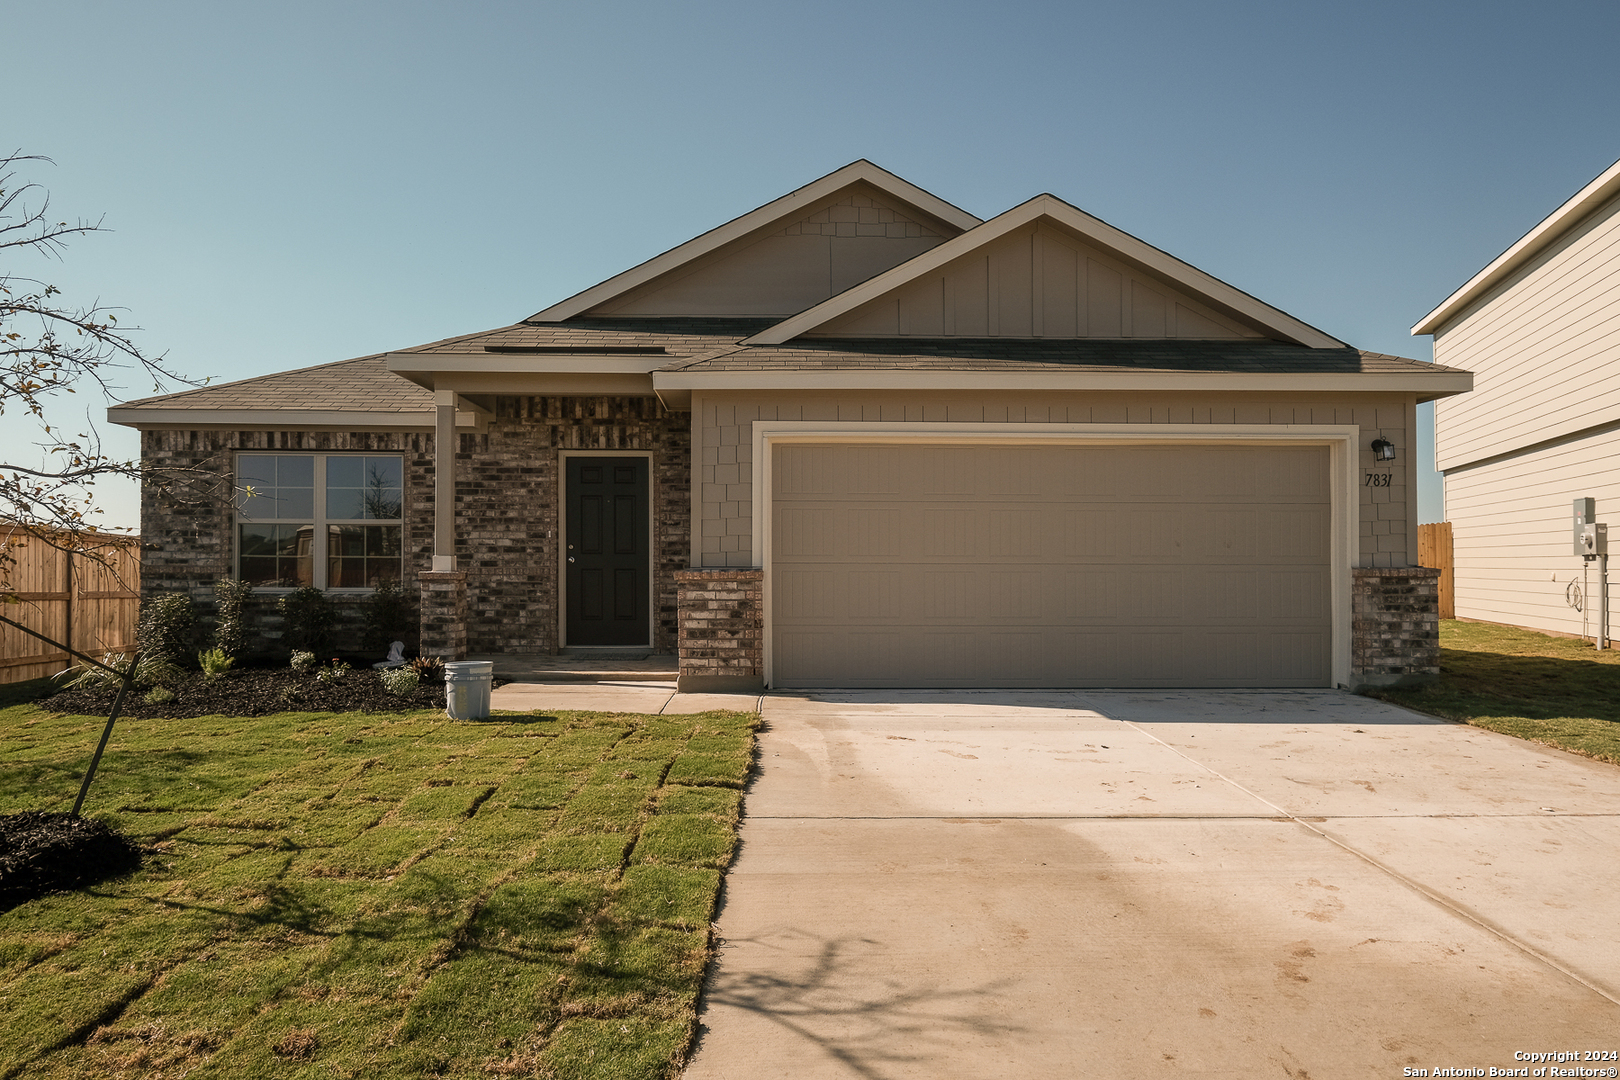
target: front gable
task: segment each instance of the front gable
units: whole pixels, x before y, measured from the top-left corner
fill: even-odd
[[[922,254],[747,339],[748,345],[779,345],[800,337],[921,337],[1222,340],[1267,339],[1320,348],[1343,349],[1344,343],[1224,282],[1052,196],[1042,194]]]
[[[805,333],[812,337],[919,336],[923,337],[1234,340],[1263,338],[1263,334],[1219,312],[1182,289],[1174,288],[1051,220],[1041,219],[1000,237]]]
[[[869,184],[857,183],[829,198],[777,229],[776,224],[587,311],[594,316],[787,316],[806,309],[937,246],[959,232],[953,227],[885,195]]]
[[[556,323],[583,316],[655,317],[784,317],[800,312],[911,259],[982,223],[979,219],[867,161],[857,161],[534,315],[527,323]]]

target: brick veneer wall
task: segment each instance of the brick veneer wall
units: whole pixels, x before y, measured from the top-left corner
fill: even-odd
[[[1357,568],[1352,571],[1352,683],[1354,687],[1403,685],[1429,681],[1438,676],[1439,569],[1415,568]]]
[[[165,482],[143,484],[141,509],[143,562],[141,580],[142,597],[165,592],[183,592],[192,596],[201,617],[203,640],[207,640],[213,621],[213,582],[235,574],[234,501],[231,485],[233,452],[310,453],[339,452],[401,453],[405,464],[405,596],[415,599],[413,572],[428,565],[432,534],[432,435],[414,432],[151,430],[142,432],[142,469]],[[250,653],[283,654],[282,621],[273,593],[258,593],[248,607]],[[332,594],[339,618],[332,640],[339,650],[359,649],[363,638],[365,596],[354,594]]]
[[[680,624],[678,689],[683,692],[744,691],[763,688],[763,571],[758,569],[689,569],[678,571]]]
[[[421,599],[421,651],[423,655],[440,657],[445,660],[462,660],[467,654],[468,631],[467,610],[467,573],[463,571],[445,572],[424,571],[417,575]]]
[[[467,572],[467,651],[550,653],[558,649],[559,450],[646,450],[652,456],[654,649],[674,653],[679,632],[675,572],[690,564],[690,433],[688,416],[668,413],[654,397],[495,397],[493,415],[482,431],[457,434],[457,568]],[[205,613],[212,609],[212,582],[234,573],[234,509],[228,484],[234,451],[309,453],[349,451],[402,454],[406,465],[404,590],[414,597],[417,574],[431,566],[434,492],[434,436],[428,431],[395,432],[166,430],[143,432],[143,461],[148,469],[196,477],[199,482],[178,487],[145,485],[142,498],[143,593],[188,591]],[[255,604],[255,651],[279,650],[280,618],[267,596]],[[339,632],[358,640],[362,597],[335,597],[345,618]]]
[[[622,397],[571,398],[527,396],[496,398],[494,415],[483,433],[461,435],[457,458],[457,565],[468,570],[469,651],[551,653],[558,650],[559,489],[560,451],[651,451],[652,493],[653,648],[656,652],[674,653],[678,631],[675,572],[690,564],[690,431],[688,414],[671,414],[654,398]]]

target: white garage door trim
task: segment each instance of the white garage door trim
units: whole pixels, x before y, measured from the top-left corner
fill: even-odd
[[[1356,483],[1360,427],[1349,425],[1145,425],[914,423],[788,421],[754,421],[753,426],[752,496],[752,539],[759,566],[763,567],[764,682],[774,686],[772,587],[772,448],[779,443],[858,443],[889,442],[951,444],[1137,446],[1258,445],[1329,446],[1332,501],[1331,549],[1331,680],[1336,687],[1349,684],[1351,661],[1351,573],[1359,551],[1359,491]]]

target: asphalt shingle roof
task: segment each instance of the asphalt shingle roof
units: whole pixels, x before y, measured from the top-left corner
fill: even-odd
[[[1455,370],[1411,359],[1353,349],[1322,349],[1272,341],[1242,341],[979,339],[801,339],[779,346],[739,347],[730,351],[665,366],[665,371],[943,370],[1004,371],[1059,370],[1272,373],[1353,373],[1374,374]]]
[[[483,350],[562,349],[573,347],[592,349],[623,347],[629,349],[664,348],[673,359],[706,354],[718,348],[732,345],[781,321],[773,318],[615,318],[589,317],[558,323],[520,323],[512,326],[461,336],[401,350],[407,353],[475,353]]]
[[[306,411],[344,411],[374,413],[397,413],[433,411],[433,393],[387,370],[383,356],[377,355],[325,364],[123,403],[120,409],[191,410],[241,409]]]
[[[1352,349],[1319,349],[1268,340],[1227,341],[919,338],[799,339],[784,345],[744,346],[741,341],[778,320],[734,318],[591,318],[555,323],[523,323],[404,349],[405,353],[519,355],[528,352],[611,356],[617,350],[644,355],[661,348],[670,360],[659,370],[673,372],[936,370],[941,371],[1125,371],[1354,374],[1429,373],[1458,370],[1411,359]],[[379,354],[124,403],[126,409],[198,410],[229,409],[338,411],[389,413],[431,411],[432,393],[389,370]]]

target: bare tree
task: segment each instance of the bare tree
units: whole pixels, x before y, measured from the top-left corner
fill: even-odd
[[[154,394],[176,383],[197,385],[172,371],[161,356],[147,355],[129,334],[137,328],[120,326],[115,310],[96,301],[84,306],[69,304],[56,286],[12,271],[21,254],[59,260],[69,240],[105,230],[100,220],[54,220],[47,195],[36,183],[16,181],[18,165],[50,159],[16,152],[0,157],[0,422],[15,430],[21,416],[30,418],[41,452],[38,462],[0,462],[0,516],[9,525],[54,545],[77,542],[79,534],[94,532],[92,487],[99,479],[116,477],[140,480],[140,463],[105,454],[95,426],[86,414],[83,432],[64,426],[50,415],[64,407],[61,398],[88,384],[110,399],[120,369],[152,380]],[[0,556],[0,591],[9,587],[8,564]],[[186,483],[186,477],[157,478],[159,482]]]

